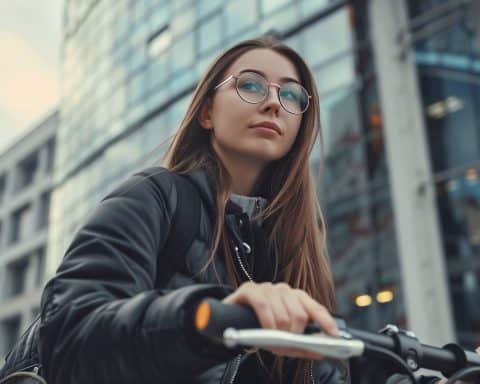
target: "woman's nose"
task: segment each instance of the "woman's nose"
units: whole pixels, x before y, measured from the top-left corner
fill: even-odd
[[[278,88],[274,85],[271,85],[268,89],[268,93],[265,99],[261,104],[261,106],[262,110],[266,110],[273,109],[277,112],[281,108],[281,104],[279,98],[278,92]]]

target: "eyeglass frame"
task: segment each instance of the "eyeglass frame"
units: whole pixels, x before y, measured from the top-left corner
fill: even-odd
[[[228,77],[213,88],[214,92],[220,87],[225,84],[232,79],[235,79],[235,89],[240,99],[250,104],[259,104],[263,102],[268,98],[271,86],[277,87],[277,96],[280,104],[285,111],[291,114],[296,115],[301,115],[307,111],[310,105],[311,94],[310,96],[304,86],[299,83],[293,81],[289,81],[297,84],[304,89],[307,96],[307,104],[304,110],[298,113],[292,112],[286,109],[280,99],[279,92],[282,86],[276,83],[272,82],[268,82],[266,78],[262,75],[256,72],[251,71],[241,72],[243,73],[253,73],[263,78],[267,85],[267,91],[263,99],[257,102],[253,102],[245,100],[240,94],[237,86],[240,75],[236,75],[232,74],[228,76]]]

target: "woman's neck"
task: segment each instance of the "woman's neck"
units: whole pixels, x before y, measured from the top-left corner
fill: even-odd
[[[229,173],[231,177],[231,193],[248,196],[252,193],[254,187],[259,177],[265,166],[264,162],[260,161],[257,159],[246,159],[245,156],[235,156],[232,152],[227,155],[217,150],[216,152],[218,157],[219,157]]]
[[[231,192],[240,195],[250,196],[257,181],[261,170],[252,170],[251,168],[235,165],[234,167],[227,168],[231,176],[232,182],[231,188]]]

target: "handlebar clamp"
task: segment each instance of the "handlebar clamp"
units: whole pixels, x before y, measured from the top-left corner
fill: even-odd
[[[396,352],[407,364],[413,372],[418,370],[421,366],[423,355],[422,346],[416,335],[412,331],[400,329],[395,325],[389,324],[379,331],[379,333],[388,335],[394,340]]]

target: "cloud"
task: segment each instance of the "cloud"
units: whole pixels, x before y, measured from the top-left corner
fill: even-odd
[[[59,83],[56,69],[47,64],[28,42],[18,35],[9,31],[0,31],[0,52],[2,52],[2,61],[0,75],[0,108],[6,110],[20,120],[30,121],[36,118],[57,103],[59,98]]]

